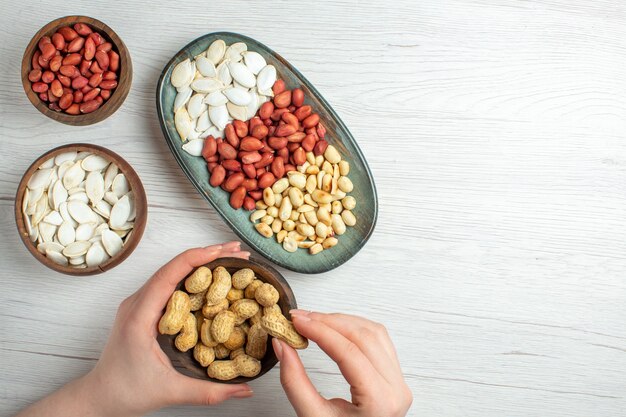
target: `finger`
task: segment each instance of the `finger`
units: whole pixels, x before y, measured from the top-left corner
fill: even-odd
[[[332,314],[327,314],[315,312],[303,312],[300,311],[291,313],[296,315],[303,314],[314,320],[318,320],[326,324],[357,345],[364,354],[376,369],[389,383],[394,384],[403,379],[396,353],[385,329],[382,325],[360,317],[349,315],[336,313]],[[391,350],[386,346],[390,344]]]
[[[317,414],[320,415],[320,408],[326,406],[326,400],[320,395],[315,387],[310,380],[296,351],[285,343],[273,337],[272,342],[276,355],[280,362],[280,381],[285,392],[297,415],[300,416],[310,415],[310,410],[316,410]]]
[[[247,398],[253,396],[253,392],[248,385],[244,384],[230,385],[232,384],[221,384],[188,377],[178,374],[173,382],[172,402],[178,404],[209,405],[217,404],[232,398]]]
[[[138,300],[139,308],[158,314],[164,307],[176,286],[193,268],[210,262],[220,256],[222,249],[220,245],[203,248],[196,248],[187,250],[174,258],[168,263],[159,269],[144,285],[139,291]]]
[[[293,322],[299,333],[317,343],[320,348],[332,359],[336,362],[341,372],[348,383],[359,393],[369,393],[373,394],[376,387],[382,377],[378,373],[371,363],[356,344],[346,338],[338,332],[321,321],[311,319],[307,316],[297,315],[293,317]]]

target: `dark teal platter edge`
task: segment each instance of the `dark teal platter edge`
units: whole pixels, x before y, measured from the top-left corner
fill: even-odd
[[[265,258],[282,267],[296,272],[313,274],[327,272],[341,265],[350,259],[367,243],[375,228],[378,216],[378,204],[377,193],[373,177],[364,155],[346,126],[327,101],[301,73],[280,55],[261,43],[246,36],[230,32],[213,32],[195,39],[179,51],[166,65],[158,81],[156,99],[157,112],[161,129],[171,152],[185,174],[204,199],[210,203],[234,232],[247,244]],[[228,45],[237,42],[245,42],[249,49],[260,53],[268,62],[276,67],[278,76],[286,81],[288,88],[300,87],[304,90],[307,100],[319,114],[328,132],[326,139],[337,148],[344,158],[350,162],[351,168],[349,177],[355,185],[354,191],[350,193],[357,199],[357,206],[353,211],[357,219],[357,226],[349,228],[344,235],[338,236],[339,242],[337,246],[313,256],[305,249],[299,249],[294,253],[285,252],[274,238],[267,239],[258,234],[248,218],[250,213],[243,210],[235,211],[228,205],[228,193],[220,188],[213,188],[208,183],[209,175],[202,157],[193,157],[182,150],[182,142],[174,127],[172,105],[176,90],[169,82],[170,76],[174,66],[186,58],[191,58],[207,49],[209,44],[217,38],[224,39]]]

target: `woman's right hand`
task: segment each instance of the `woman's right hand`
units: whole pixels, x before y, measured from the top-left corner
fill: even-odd
[[[342,314],[327,314],[297,310],[293,310],[291,314],[294,325],[299,333],[317,343],[319,347],[335,361],[344,377],[351,387],[351,402],[338,398],[328,400],[322,397],[310,380],[296,351],[285,343],[277,339],[273,338],[273,347],[280,361],[280,375],[282,386],[299,417],[340,416],[381,417],[398,417],[405,416],[412,402],[412,394],[404,379],[394,346],[384,326],[360,317]]]

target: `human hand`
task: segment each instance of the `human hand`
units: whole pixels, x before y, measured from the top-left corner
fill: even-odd
[[[136,292],[120,304],[111,334],[97,365],[85,378],[85,383],[93,385],[102,407],[106,408],[101,415],[130,416],[141,415],[153,410],[173,404],[190,404],[203,405],[216,404],[231,398],[243,398],[252,396],[252,392],[246,384],[230,385],[214,383],[184,376],[175,370],[157,342],[157,324],[168,300],[178,283],[190,273],[193,268],[223,257],[249,258],[249,253],[240,251],[240,242],[230,243],[186,250],[161,268]]]
[[[366,417],[400,417],[405,416],[412,402],[412,394],[404,380],[395,349],[384,326],[360,317],[342,314],[326,314],[296,310],[291,311],[294,325],[300,334],[317,343],[319,347],[335,361],[344,377],[351,387],[351,402],[338,398],[328,400],[322,397],[310,380],[296,351],[285,343],[275,338],[272,341],[275,352],[280,361],[280,379],[288,398],[299,417],[351,416]]]

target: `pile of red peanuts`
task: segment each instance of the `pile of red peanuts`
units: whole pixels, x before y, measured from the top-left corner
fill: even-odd
[[[210,136],[206,138],[202,154],[206,161],[210,175],[210,184],[215,187],[220,186],[230,194],[230,205],[236,209],[254,210],[256,201],[262,199],[263,189],[271,186],[290,171],[295,171],[297,166],[304,164],[306,160],[306,152],[312,152],[316,155],[322,155],[329,145],[324,139],[327,130],[320,122],[319,115],[312,112],[311,106],[304,104],[304,93],[301,89],[287,90],[283,80],[277,80],[273,87],[274,98],[261,106],[256,116],[245,122],[237,119],[225,127],[225,139]]]
[[[51,37],[43,36],[38,43],[38,49],[32,57],[32,69],[27,76],[32,84],[31,88],[51,109],[74,115],[90,113],[98,109],[112,94],[112,90],[116,88],[120,63],[119,54],[112,49],[113,45],[84,23],[77,23],[72,27],[61,27]]]

